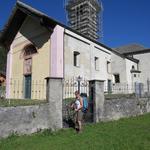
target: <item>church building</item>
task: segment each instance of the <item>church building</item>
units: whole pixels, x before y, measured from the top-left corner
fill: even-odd
[[[138,78],[134,79],[133,74],[134,70],[136,74],[140,74],[140,71],[138,69],[138,60],[134,58],[128,57],[119,53],[115,50],[103,44],[98,42],[94,39],[90,38],[67,26],[60,23],[41,12],[21,2],[17,1],[16,5],[14,8],[6,26],[4,28],[3,32],[0,37],[0,44],[6,48],[8,53],[7,57],[6,90],[6,98],[29,99],[46,99],[46,82],[45,78],[48,77],[62,78],[65,80],[77,77],[79,76],[88,80],[93,80],[93,79],[105,81],[105,85],[109,89],[112,83],[131,83],[135,82],[139,80]]]

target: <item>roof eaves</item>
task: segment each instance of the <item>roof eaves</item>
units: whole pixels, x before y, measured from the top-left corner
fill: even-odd
[[[10,42],[8,37],[11,37],[13,39],[16,34],[15,35],[15,30],[13,30],[13,33],[9,33],[11,32],[10,27],[11,25],[12,27],[12,24],[17,28],[16,31],[19,27],[20,29],[21,22],[25,19],[26,15],[24,14],[19,14],[19,16],[15,14],[18,14],[19,9],[18,8],[17,3],[16,3],[12,10],[12,12],[7,22],[4,27],[0,36],[0,45],[4,47],[9,50],[10,43],[13,41],[11,39]],[[19,19],[19,23],[17,23],[14,21],[13,21],[16,16],[16,20],[18,21]]]
[[[9,18],[8,21],[4,26],[3,30],[1,30],[0,39],[0,45],[4,46],[6,44],[3,43],[4,37],[4,36],[6,33],[8,26],[9,28],[10,23],[12,20],[17,9],[16,10],[16,5],[15,5]]]
[[[44,16],[47,17],[48,17],[48,16],[40,11],[39,11],[36,9],[22,2],[18,1],[17,0],[16,7],[25,13],[29,14],[30,11],[32,15],[32,13],[40,17]]]
[[[82,34],[71,28],[55,20],[41,12],[36,10],[36,9],[33,8],[21,2],[18,2],[19,9],[20,7],[22,11],[22,7],[23,8],[30,10],[32,13],[36,14],[35,13],[41,17],[43,17],[45,22],[48,24],[49,21],[51,21],[56,24],[57,24],[66,29],[70,31],[75,33],[75,34],[79,35],[84,38],[88,39],[88,40],[93,42],[105,48],[118,55],[121,57],[125,57],[123,55],[115,51],[109,47],[108,47],[105,45],[97,41],[91,39]]]
[[[126,56],[125,57],[125,58],[132,61],[136,63],[139,63],[139,60],[137,59]]]
[[[132,73],[141,73],[141,71],[132,69],[129,71]]]
[[[145,49],[137,51],[126,53],[123,54],[127,56],[128,55],[140,54],[149,53],[150,53],[150,49]]]

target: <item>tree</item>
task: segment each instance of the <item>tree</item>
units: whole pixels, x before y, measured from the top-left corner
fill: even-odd
[[[0,48],[0,71],[4,71],[5,73],[6,69],[6,65],[7,57],[7,53],[5,49],[1,47]]]

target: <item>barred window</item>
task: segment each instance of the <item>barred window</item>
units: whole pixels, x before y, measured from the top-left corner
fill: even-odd
[[[107,73],[111,73],[111,64],[108,60],[107,63]]]
[[[79,66],[80,53],[76,51],[74,51],[74,57],[73,55],[74,59],[74,66],[80,67]]]
[[[116,83],[120,83],[120,75],[118,74],[114,74],[115,82]]]
[[[95,69],[96,70],[98,71],[99,69],[99,58],[98,57],[94,57]]]

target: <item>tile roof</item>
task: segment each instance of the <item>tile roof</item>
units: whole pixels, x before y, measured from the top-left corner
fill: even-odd
[[[138,52],[142,51],[146,49],[143,45],[137,44],[129,44],[131,45],[127,45],[116,48],[114,50],[120,53],[121,54],[126,54],[131,53]]]

